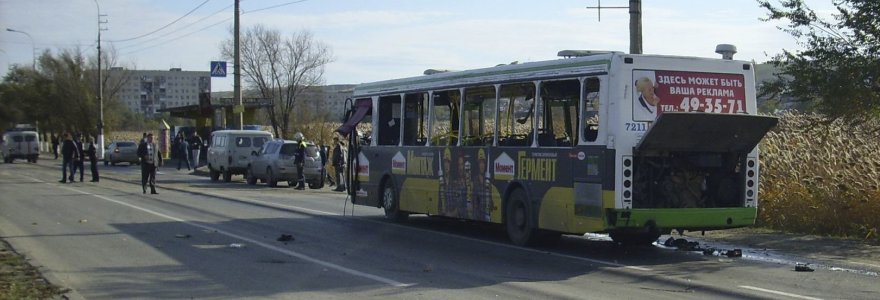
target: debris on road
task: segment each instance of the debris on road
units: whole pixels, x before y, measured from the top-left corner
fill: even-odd
[[[174,236],[177,238],[185,238],[183,239],[189,238],[192,236],[188,234],[178,234]]]
[[[809,263],[796,263],[795,267],[795,271],[798,272],[813,272],[814,270],[813,268],[809,267]]]
[[[245,246],[245,244],[239,243],[233,243],[229,244],[229,247],[232,248],[244,248]]]
[[[79,223],[86,223],[89,221],[86,219],[81,219],[80,218]]]
[[[288,234],[282,234],[281,236],[277,238],[277,241],[285,242],[289,241],[293,241],[295,240],[292,235]]]

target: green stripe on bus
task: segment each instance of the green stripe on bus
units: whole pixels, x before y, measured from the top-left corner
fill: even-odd
[[[757,213],[757,208],[738,207],[736,208],[686,208],[664,209],[647,209],[615,210],[618,217],[616,221],[616,225],[609,227],[616,228],[642,228],[650,221],[654,222],[658,228],[674,229],[727,228],[741,227],[754,225]],[[629,218],[623,218],[626,212],[629,212]]]

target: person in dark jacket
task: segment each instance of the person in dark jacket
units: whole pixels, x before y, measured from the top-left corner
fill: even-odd
[[[179,132],[176,137],[174,141],[177,152],[177,158],[178,162],[177,165],[177,169],[180,170],[181,168],[181,163],[185,162],[188,170],[191,170],[191,167],[189,159],[189,145],[188,141],[184,137],[183,132]]]
[[[193,168],[196,168],[200,166],[200,158],[201,148],[203,145],[203,139],[199,136],[197,132],[194,132],[191,138],[189,139],[190,147],[192,154],[192,160]]]
[[[155,187],[156,168],[162,164],[162,155],[159,148],[157,146],[153,141],[153,133],[148,133],[143,143],[140,144],[138,148],[137,153],[140,158],[141,162],[142,188],[145,195],[146,193],[146,187],[148,183],[151,189],[151,194],[157,194]]]
[[[332,153],[333,157],[332,164],[334,168],[336,177],[336,187],[335,191],[345,191],[345,182],[343,176],[346,165],[344,150],[344,145],[342,141],[340,141],[339,137],[334,137],[334,147]]]
[[[92,177],[91,182],[98,182],[99,180],[98,166],[97,155],[97,148],[94,141],[92,137],[88,137],[88,144],[87,149],[85,153],[89,160],[91,165],[91,173]]]
[[[74,167],[73,163],[74,159],[77,159],[76,154],[75,144],[72,139],[70,133],[63,133],[64,140],[61,145],[62,163],[62,179],[58,182],[65,183],[69,181],[73,182]],[[68,171],[70,171],[70,175],[68,177]]]
[[[84,166],[85,154],[84,152],[81,134],[76,134],[73,140],[75,144],[75,148],[77,153],[76,158],[73,163],[74,167],[71,176],[75,178],[75,173],[78,168],[79,172],[79,181],[82,182],[84,177]]]
[[[51,144],[54,156],[54,159],[58,159],[59,138],[59,137],[55,135],[53,134],[55,133],[51,134]]]

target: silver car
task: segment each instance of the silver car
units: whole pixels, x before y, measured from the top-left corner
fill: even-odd
[[[104,153],[104,164],[106,165],[110,164],[115,166],[118,163],[123,162],[127,162],[133,165],[139,164],[139,158],[137,155],[138,144],[130,141],[116,141],[108,145]]]
[[[259,180],[267,183],[268,186],[275,187],[279,181],[287,181],[290,186],[296,185],[297,170],[294,161],[294,157],[297,146],[295,141],[276,139],[265,143],[259,151],[254,151],[251,155],[251,159],[246,171],[245,177],[248,184],[253,185]]]
[[[314,189],[319,189],[324,187],[324,180],[326,177],[326,171],[323,159],[322,158],[318,146],[311,142],[306,142],[304,165],[305,180],[308,184],[309,188]]]

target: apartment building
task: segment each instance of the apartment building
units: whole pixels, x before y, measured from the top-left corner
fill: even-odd
[[[211,92],[211,79],[209,71],[184,71],[179,68],[172,68],[166,71],[162,70],[131,70],[120,68],[114,68],[110,70],[110,77],[121,78],[124,82],[119,92],[119,101],[131,111],[137,113],[141,113],[148,117],[152,116],[160,109],[190,105],[197,105],[199,101],[199,92]]]

